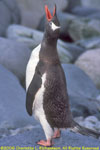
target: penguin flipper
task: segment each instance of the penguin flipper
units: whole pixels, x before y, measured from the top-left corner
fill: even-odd
[[[40,74],[37,72],[35,72],[35,74],[28,89],[26,96],[26,109],[29,115],[32,116],[32,110],[33,104],[35,97],[36,94],[40,87],[41,87],[42,81]]]

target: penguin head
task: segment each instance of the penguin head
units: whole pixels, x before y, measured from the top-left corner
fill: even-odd
[[[51,14],[49,10],[47,5],[45,5],[46,20],[46,24],[45,31],[49,37],[54,38],[58,38],[59,37],[60,29],[60,24],[56,14],[56,5],[55,5],[53,13],[53,17]]]

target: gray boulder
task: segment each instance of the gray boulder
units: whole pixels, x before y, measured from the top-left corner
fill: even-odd
[[[74,8],[71,10],[71,12],[72,14],[83,17],[88,17],[98,13],[100,14],[100,9],[93,8],[89,7],[82,6],[78,6]]]
[[[7,32],[7,36],[9,39],[13,39],[20,42],[26,43],[31,50],[33,50],[37,45],[41,43],[43,36],[43,32],[37,31],[39,30],[32,29],[25,27],[17,25],[12,25],[8,28]],[[76,57],[76,55],[74,59],[74,55],[73,55],[69,52],[71,51],[67,49],[68,46],[63,42],[59,40],[58,43],[58,51],[60,58],[61,62],[65,63],[69,63],[73,61]],[[78,51],[80,51],[78,54],[83,52],[83,49],[79,47],[77,45],[76,48],[77,50],[77,46],[79,48]],[[71,47],[70,45],[69,47]]]
[[[90,116],[88,117],[84,120],[95,124],[96,124],[97,121],[98,123],[98,119],[94,116]]]
[[[68,0],[68,4],[66,10],[70,12],[71,10],[78,6],[81,6],[81,0]]]
[[[95,128],[97,130],[100,132],[100,121],[96,123]]]
[[[59,40],[58,44],[69,52],[72,56],[72,62],[74,62],[84,51],[85,53],[85,48],[77,44],[77,45],[74,43],[62,42],[64,41]]]
[[[70,22],[68,30],[69,34],[74,41],[81,40],[81,39],[85,39],[89,38],[96,37],[100,36],[100,20],[90,19],[86,18],[88,19],[80,18],[76,18],[74,19]]]
[[[62,134],[60,138],[55,140],[54,141],[53,149],[57,149],[59,148],[64,149],[68,149],[66,148],[71,149],[73,147],[78,147],[82,148],[83,146],[83,148],[90,147],[88,148],[93,147],[100,147],[100,140],[96,139],[92,137],[89,137],[85,136],[75,133],[73,133],[68,130],[64,130],[63,132],[62,130]],[[10,136],[0,139],[0,146],[13,146],[18,148],[19,145],[19,149],[21,147],[33,147],[39,149],[40,149],[40,147],[43,149],[45,148],[46,149],[50,149],[45,147],[44,148],[40,146],[39,146],[35,143],[41,139],[45,139],[44,133],[42,129],[40,127],[36,128],[38,127],[34,128],[33,130],[24,132],[24,133],[13,136]],[[52,147],[50,147],[51,150]]]
[[[75,64],[90,76],[90,77],[98,88],[100,88],[100,48],[96,49],[94,49],[87,51],[80,56],[75,63]]]
[[[76,45],[82,47],[82,48],[87,50],[88,49],[100,48],[100,36],[98,37],[94,37],[86,39],[80,40],[76,42]]]
[[[74,65],[68,64],[63,64],[63,68],[65,73],[67,83],[68,93],[71,105],[72,112],[74,117],[77,116],[86,116],[96,114],[94,115],[100,116],[99,110],[100,108],[100,104],[97,103],[96,98],[98,94],[99,96],[99,92],[96,88],[92,80],[80,69]]]
[[[10,72],[4,68],[4,67],[0,65],[0,133],[1,135],[1,131],[7,132],[10,129],[13,129],[25,126],[31,123],[33,123],[35,126],[35,120],[34,122],[33,118],[29,118],[29,117],[26,111],[25,106],[25,95],[26,95],[24,90],[21,86],[19,82],[15,76]],[[6,129],[7,131],[5,131]]]
[[[100,101],[100,94],[99,94],[96,99],[98,100],[99,103]]]
[[[19,25],[13,25],[9,26],[6,34],[7,38],[14,40],[13,39],[16,41],[26,43],[30,49],[32,49],[36,47],[37,45],[41,43],[43,36],[43,32],[41,32],[37,30],[26,27]]]
[[[89,77],[88,75],[75,65],[69,64],[63,64],[63,68],[65,72],[67,82],[68,90],[69,95],[77,96],[80,95],[78,96],[83,96],[83,97],[92,99],[96,97],[97,96],[99,92],[95,86],[93,82]]]
[[[87,129],[88,128],[99,131],[100,133],[100,121],[94,116],[90,116],[86,118],[85,119],[83,123],[83,127],[84,125]]]
[[[88,18],[93,19],[99,19],[100,21],[100,9],[99,11],[93,14],[90,14],[88,17]]]
[[[100,9],[100,0],[94,0],[96,1],[92,0],[80,0],[82,1],[82,5],[87,7],[96,8]]]
[[[25,72],[27,63],[29,59],[31,52],[29,48],[28,48],[26,44],[14,41],[15,40],[9,40],[4,38],[0,38],[0,64],[2,64],[4,66],[13,73],[21,80],[19,81],[23,81],[23,80],[25,76]]]
[[[20,12],[18,6],[16,2],[16,0],[0,0],[0,36],[5,36],[5,34],[7,27],[11,24],[16,23],[16,24],[20,23]]]

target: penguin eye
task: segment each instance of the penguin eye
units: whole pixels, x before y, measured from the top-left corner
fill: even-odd
[[[50,22],[49,25],[52,26],[52,22]]]

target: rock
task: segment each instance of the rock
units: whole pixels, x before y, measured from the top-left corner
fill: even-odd
[[[98,95],[96,99],[97,100],[100,102],[100,95]]]
[[[62,130],[62,134],[60,138],[55,140],[54,141],[53,149],[57,149],[59,148],[63,149],[68,147],[68,149],[71,149],[71,147],[75,147],[75,146],[83,148],[81,147],[100,147],[100,140],[96,139],[92,137],[89,137],[85,136],[75,133],[73,133],[68,130],[64,130],[63,132]],[[37,127],[33,129],[34,130],[24,132],[24,133],[13,136],[10,136],[0,139],[0,146],[13,146],[18,148],[18,146],[21,147],[33,147],[39,149],[40,149],[40,147],[43,149],[42,147],[37,145],[36,143],[41,139],[45,139],[45,137],[42,129]]]
[[[94,28],[95,29],[100,33],[100,20],[94,19],[90,19],[90,21],[88,23],[89,26]]]
[[[85,49],[89,49],[100,48],[100,36],[98,37],[93,37],[88,39],[80,40],[76,42],[76,45],[80,46]]]
[[[82,126],[84,126],[84,117],[82,116],[78,116],[80,117],[75,117],[74,120],[79,124]]]
[[[84,6],[78,6],[74,8],[71,10],[71,12],[72,14],[83,17],[88,17],[94,14],[99,13],[100,15],[100,10],[95,8],[88,7]]]
[[[72,56],[72,61],[75,61],[84,51],[85,53],[85,48],[83,48],[80,46],[73,43],[64,42],[63,43],[60,39],[58,43],[60,43],[58,44],[62,46],[61,47],[65,48]]]
[[[30,124],[30,125],[25,126],[20,128],[15,129],[11,129],[9,130],[10,134],[8,135],[13,136],[14,136],[20,133],[24,133],[25,131],[29,131],[35,128],[41,127],[40,126],[40,124],[34,126]]]
[[[82,96],[86,98],[94,99],[99,93],[99,92],[96,88],[93,82],[81,69],[74,65],[70,64],[63,64],[63,68],[65,72],[67,83],[68,89],[69,87],[68,93],[69,91],[69,95],[77,96],[79,96],[77,95]]]
[[[78,6],[81,6],[81,0],[74,0],[76,1],[72,0],[68,0],[68,4],[66,10],[70,12],[71,10]]]
[[[33,118],[29,118],[29,117],[26,111],[25,106],[25,97],[26,95],[24,90],[21,86],[18,80],[12,73],[7,70],[2,66],[0,64],[0,131],[6,133],[6,129],[7,130],[9,135],[9,129],[14,129],[16,128],[23,127],[30,124],[36,125],[36,123]]]
[[[31,53],[30,49],[28,48],[26,44],[14,41],[15,40],[9,40],[4,38],[0,38],[0,64],[2,64],[4,66],[13,73],[21,80],[19,81],[23,81],[24,80],[26,67],[28,61]]]
[[[95,128],[94,129],[94,124],[88,121],[84,121],[84,125],[83,126],[90,129],[94,130]]]
[[[34,121],[33,119],[33,123],[30,123],[30,121],[29,121],[29,125],[25,125],[24,127],[12,128],[0,128],[0,138],[6,137],[9,136],[14,136],[18,134],[23,133],[26,131],[29,131],[35,128],[40,127],[40,125],[39,124],[35,125],[31,125],[36,123]]]
[[[80,121],[84,121],[84,117],[82,116],[78,117],[75,117],[74,120],[79,123]]]
[[[42,16],[46,13],[45,12],[44,6],[45,4],[48,5],[49,8],[51,12],[52,12],[54,8],[54,5],[56,2],[57,6],[57,10],[60,11],[58,10],[63,10],[67,4],[67,0],[59,1],[60,0],[49,1],[39,0],[38,1],[34,0],[35,1],[31,0],[30,1],[24,0],[17,0],[19,6],[21,11],[22,19],[22,25],[24,25],[28,27],[34,28],[36,29]]]
[[[0,0],[0,36],[5,36],[5,34],[7,27],[11,24],[15,23],[16,24],[20,23],[20,12],[16,2],[16,0]]]
[[[90,19],[99,19],[100,21],[100,11],[97,12],[93,14],[88,15],[90,16],[86,16]]]
[[[71,38],[75,41],[79,40],[86,39],[94,37],[96,37],[100,36],[100,20],[91,19],[87,18],[78,18],[80,17],[73,19],[72,20],[69,25],[67,29],[68,29],[68,32]]]
[[[19,8],[16,0],[0,0],[3,1],[3,2],[11,12],[12,14],[11,13],[12,18],[11,22],[16,24],[21,22],[20,8],[19,10]]]
[[[94,82],[97,87],[100,88],[100,65],[99,67],[100,63],[100,56],[99,58],[100,54],[100,49],[92,49],[94,50],[90,50],[86,52],[79,57],[75,63],[75,64],[90,76],[90,77]]]
[[[88,7],[96,8],[100,9],[99,5],[100,7],[100,1],[98,0],[93,1],[95,0],[80,0],[82,1],[82,5]]]
[[[98,121],[97,117],[93,116],[89,116],[85,118],[83,124],[83,126],[86,126],[84,127],[89,128],[93,130],[97,130],[98,129],[97,125],[98,127],[99,119]]]
[[[98,121],[97,117],[93,116],[90,116],[86,118],[85,121],[92,122],[90,123],[96,124]]]
[[[43,36],[43,32],[38,31],[33,29],[32,31],[32,29],[17,25],[12,25],[8,28],[7,35],[7,36],[9,39],[13,39],[27,44],[30,49],[33,50],[37,45],[41,43]],[[73,61],[76,57],[76,55],[74,59],[74,55],[71,54],[69,49],[68,51],[67,48],[68,46],[66,44],[59,40],[58,43],[58,51],[60,58],[61,62],[65,63],[69,63]],[[78,58],[79,54],[83,52],[83,49],[77,46],[76,45],[77,52],[77,56]],[[70,45],[69,47],[71,47]]]
[[[95,100],[98,95],[99,95],[99,91],[96,88],[94,84],[90,78],[80,69],[74,65],[68,64],[63,64],[63,67],[65,74],[67,82],[68,93],[71,105],[72,112],[74,117],[79,116],[85,116],[85,117],[89,115],[94,115],[94,114],[98,116],[100,116],[100,111],[99,113],[100,108],[100,104],[98,104],[96,100]]]
[[[73,57],[69,51],[66,51],[68,50],[62,47],[63,46],[58,45],[58,52],[60,59],[61,63],[71,63],[73,61]]]
[[[94,115],[98,118],[100,119],[100,102],[98,105],[97,101],[94,101],[88,98],[85,98],[81,96],[77,96],[77,97],[69,95],[70,105],[71,105],[71,109],[73,116],[74,117],[81,116],[86,117],[90,115]]]
[[[19,42],[22,42],[27,44],[30,49],[31,49],[35,48],[39,43],[40,45],[40,43],[42,40],[43,36],[43,32],[41,32],[37,30],[29,28],[19,25],[12,25],[10,26],[9,26],[6,34],[7,38],[12,39],[13,41],[13,39]]]
[[[99,131],[100,133],[100,121],[98,121],[95,126],[95,129]]]

